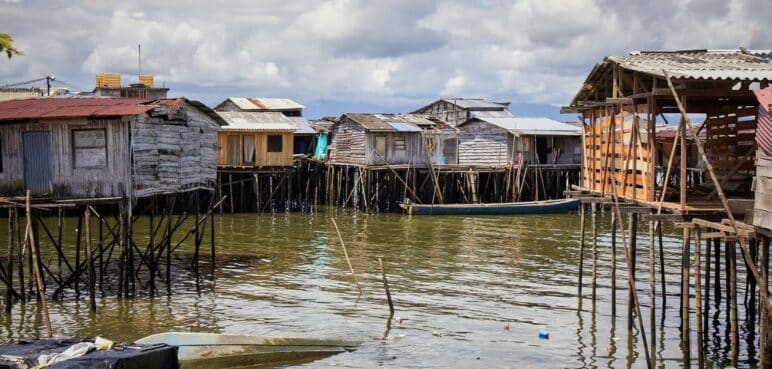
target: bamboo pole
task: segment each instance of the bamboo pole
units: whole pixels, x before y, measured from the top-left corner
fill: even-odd
[[[88,275],[88,285],[89,293],[90,309],[92,312],[96,312],[95,285],[95,278],[94,263],[91,240],[90,221],[91,212],[87,205],[86,207],[84,216],[85,234],[85,241]],[[154,272],[151,268],[151,273],[155,273]]]
[[[33,269],[37,287],[38,297],[40,298],[41,308],[44,316],[48,338],[52,338],[53,336],[52,328],[48,310],[46,297],[41,274],[38,254],[35,246],[36,242],[35,235],[32,228],[31,197],[31,192],[27,189],[26,196],[26,200],[25,204],[26,210],[26,218],[27,222],[26,227],[26,238],[30,249],[33,262]]]
[[[394,309],[390,291],[382,258],[379,257],[378,260],[380,266],[382,277],[383,282],[389,307],[390,313],[390,314],[394,314]]]
[[[360,295],[362,294],[362,288],[360,284],[359,280],[354,270],[351,262],[348,255],[346,247],[341,234],[339,230],[338,226],[334,218],[330,218],[332,221],[341,244],[344,254],[346,260],[353,278]]]

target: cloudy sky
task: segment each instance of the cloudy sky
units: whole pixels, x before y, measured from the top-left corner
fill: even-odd
[[[559,105],[568,103],[591,68],[606,55],[639,50],[702,48],[772,48],[769,38],[772,0],[656,0],[634,1],[598,0],[442,0],[364,0],[122,1],[71,1],[0,0],[0,33],[10,33],[26,55],[8,60],[0,57],[0,84],[19,82],[51,74],[77,89],[92,90],[96,72],[121,72],[125,84],[137,74],[137,45],[142,44],[142,72],[156,76],[156,82],[171,88],[170,94],[192,98],[214,105],[227,96],[290,97],[308,106],[306,116],[338,115],[346,111],[396,112],[413,110],[441,96],[478,97],[511,102],[514,115],[542,115],[570,120],[558,114]]]

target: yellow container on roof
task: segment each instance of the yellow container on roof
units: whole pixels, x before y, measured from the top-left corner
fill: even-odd
[[[103,73],[96,75],[96,87],[100,87],[117,88],[121,87],[121,78],[119,73]]]
[[[149,88],[152,88],[154,83],[154,77],[151,75],[140,75],[139,78],[139,82],[145,86]]]

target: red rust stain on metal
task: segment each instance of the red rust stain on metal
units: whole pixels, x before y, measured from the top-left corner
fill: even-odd
[[[73,118],[90,117],[100,117],[134,115],[142,114],[153,109],[154,105],[144,105],[153,100],[133,98],[114,98],[78,97],[76,98],[39,98],[12,100],[0,102],[0,121],[32,119]]]

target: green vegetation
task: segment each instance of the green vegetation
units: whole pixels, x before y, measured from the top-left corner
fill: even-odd
[[[21,51],[15,48],[13,44],[13,39],[9,34],[0,33],[0,52],[5,52],[9,59],[14,55],[25,55]]]

